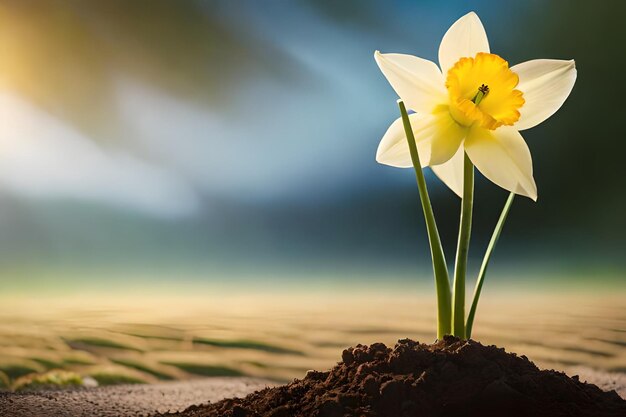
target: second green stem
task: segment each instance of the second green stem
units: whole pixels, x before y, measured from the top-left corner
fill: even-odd
[[[463,183],[463,192],[458,241],[455,265],[453,290],[452,313],[452,325],[453,335],[463,339],[466,337],[465,330],[465,281],[472,223],[474,184],[474,165],[466,154],[464,154]]]
[[[408,113],[404,104],[401,100],[398,100],[399,107],[410,153],[415,172],[421,202],[425,218],[431,253],[436,288],[437,300],[437,338],[442,339],[444,335],[451,334],[451,297],[448,272],[445,257],[433,212],[415,140]]]

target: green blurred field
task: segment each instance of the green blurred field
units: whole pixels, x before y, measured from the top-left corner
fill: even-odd
[[[414,295],[399,291],[383,292],[370,291],[351,296],[340,292],[321,292],[305,294],[251,295],[213,294],[186,296],[151,296],[17,297],[4,297],[0,305],[0,370],[13,381],[23,375],[54,369],[64,369],[91,376],[101,384],[151,382],[199,377],[250,375],[284,381],[303,376],[308,369],[326,369],[339,360],[343,348],[359,343],[383,342],[392,345],[397,339],[409,337],[428,343],[434,339],[434,305],[430,294]],[[490,292],[482,302],[477,318],[474,337],[485,343],[493,343],[529,357],[543,367],[562,369],[579,365],[609,371],[626,372],[626,307],[622,292],[592,294],[581,291],[565,294],[552,291],[543,295],[526,292]]]

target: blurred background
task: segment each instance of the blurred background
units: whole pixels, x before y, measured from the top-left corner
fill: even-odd
[[[532,151],[539,201],[517,198],[493,260],[483,300],[504,295],[524,307],[529,293],[580,293],[601,301],[612,293],[615,303],[600,302],[602,324],[589,325],[616,330],[608,336],[588,336],[610,342],[569,361],[571,365],[601,358],[600,368],[625,369],[624,357],[605,352],[624,346],[626,243],[625,143],[623,130],[626,84],[623,80],[626,2],[595,4],[585,1],[532,1],[509,3],[497,1],[184,1],[148,0],[67,1],[1,0],[0,5],[0,290],[5,322],[20,325],[4,329],[5,358],[24,360],[16,334],[32,325],[32,338],[46,328],[60,347],[99,354],[97,349],[122,349],[85,342],[86,336],[67,336],[62,328],[81,333],[111,320],[112,308],[88,316],[77,311],[123,299],[139,310],[166,295],[181,297],[171,308],[157,309],[176,324],[175,316],[191,309],[184,296],[193,293],[203,307],[220,305],[237,313],[242,308],[258,319],[271,310],[283,318],[306,305],[324,306],[333,297],[376,293],[378,305],[365,295],[359,306],[383,315],[401,293],[409,296],[406,322],[424,305],[423,338],[433,338],[432,303],[434,296],[426,236],[413,172],[376,164],[374,157],[379,140],[398,114],[395,94],[373,61],[373,51],[410,53],[435,61],[440,40],[451,23],[470,10],[477,11],[487,31],[492,50],[513,64],[535,58],[576,59],[579,76],[573,92],[561,110],[546,123],[523,133]],[[481,177],[477,179],[471,273],[475,273],[507,194]],[[449,262],[453,260],[460,201],[428,171],[427,178]],[[340,338],[327,355],[335,359],[342,343],[375,341],[373,336]],[[135,347],[134,354],[148,350],[141,338],[115,342]],[[306,370],[308,361],[280,374],[288,378]],[[153,315],[134,321],[138,325],[161,323]],[[199,327],[216,340],[209,323],[213,313]],[[392,338],[406,332],[406,327],[390,333],[369,333]],[[51,349],[50,339],[42,338],[41,353]],[[395,316],[389,315],[378,330],[388,329]],[[202,348],[215,349],[220,344],[200,343]],[[314,294],[309,303],[293,301]],[[47,359],[63,366],[64,358]],[[286,293],[282,303],[271,297]],[[79,310],[67,310],[80,300]],[[42,317],[56,317],[53,325]]]

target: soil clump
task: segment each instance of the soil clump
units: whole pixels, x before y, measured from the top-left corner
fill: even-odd
[[[494,346],[485,346],[475,341],[446,337],[432,344],[422,344],[408,339],[400,340],[392,350],[381,343],[357,346],[343,351],[342,360],[328,372],[309,371],[304,378],[282,386],[264,389],[242,398],[226,399],[216,403],[190,407],[186,410],[172,415],[183,417],[455,417],[460,416],[611,417],[626,416],[626,402],[613,391],[605,392],[596,386],[554,370],[541,370],[527,358]]]

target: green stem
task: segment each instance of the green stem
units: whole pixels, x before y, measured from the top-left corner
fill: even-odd
[[[511,207],[515,196],[514,192],[510,194],[504,206],[489,243],[479,272],[475,287],[472,304],[470,310],[467,320],[466,327],[466,333],[467,339],[471,337],[474,319],[484,280],[491,256],[499,238]]]
[[[452,311],[452,319],[453,335],[465,339],[465,281],[471,232],[473,204],[474,184],[474,165],[466,154],[464,154],[463,193],[459,232],[454,275],[454,283]]]
[[[427,189],[426,183],[422,169],[416,144],[407,111],[403,102],[400,99],[398,102],[409,147],[411,157],[415,172],[429,240],[437,295],[437,336],[440,340],[443,336],[451,333],[451,298],[449,278],[446,262]]]

